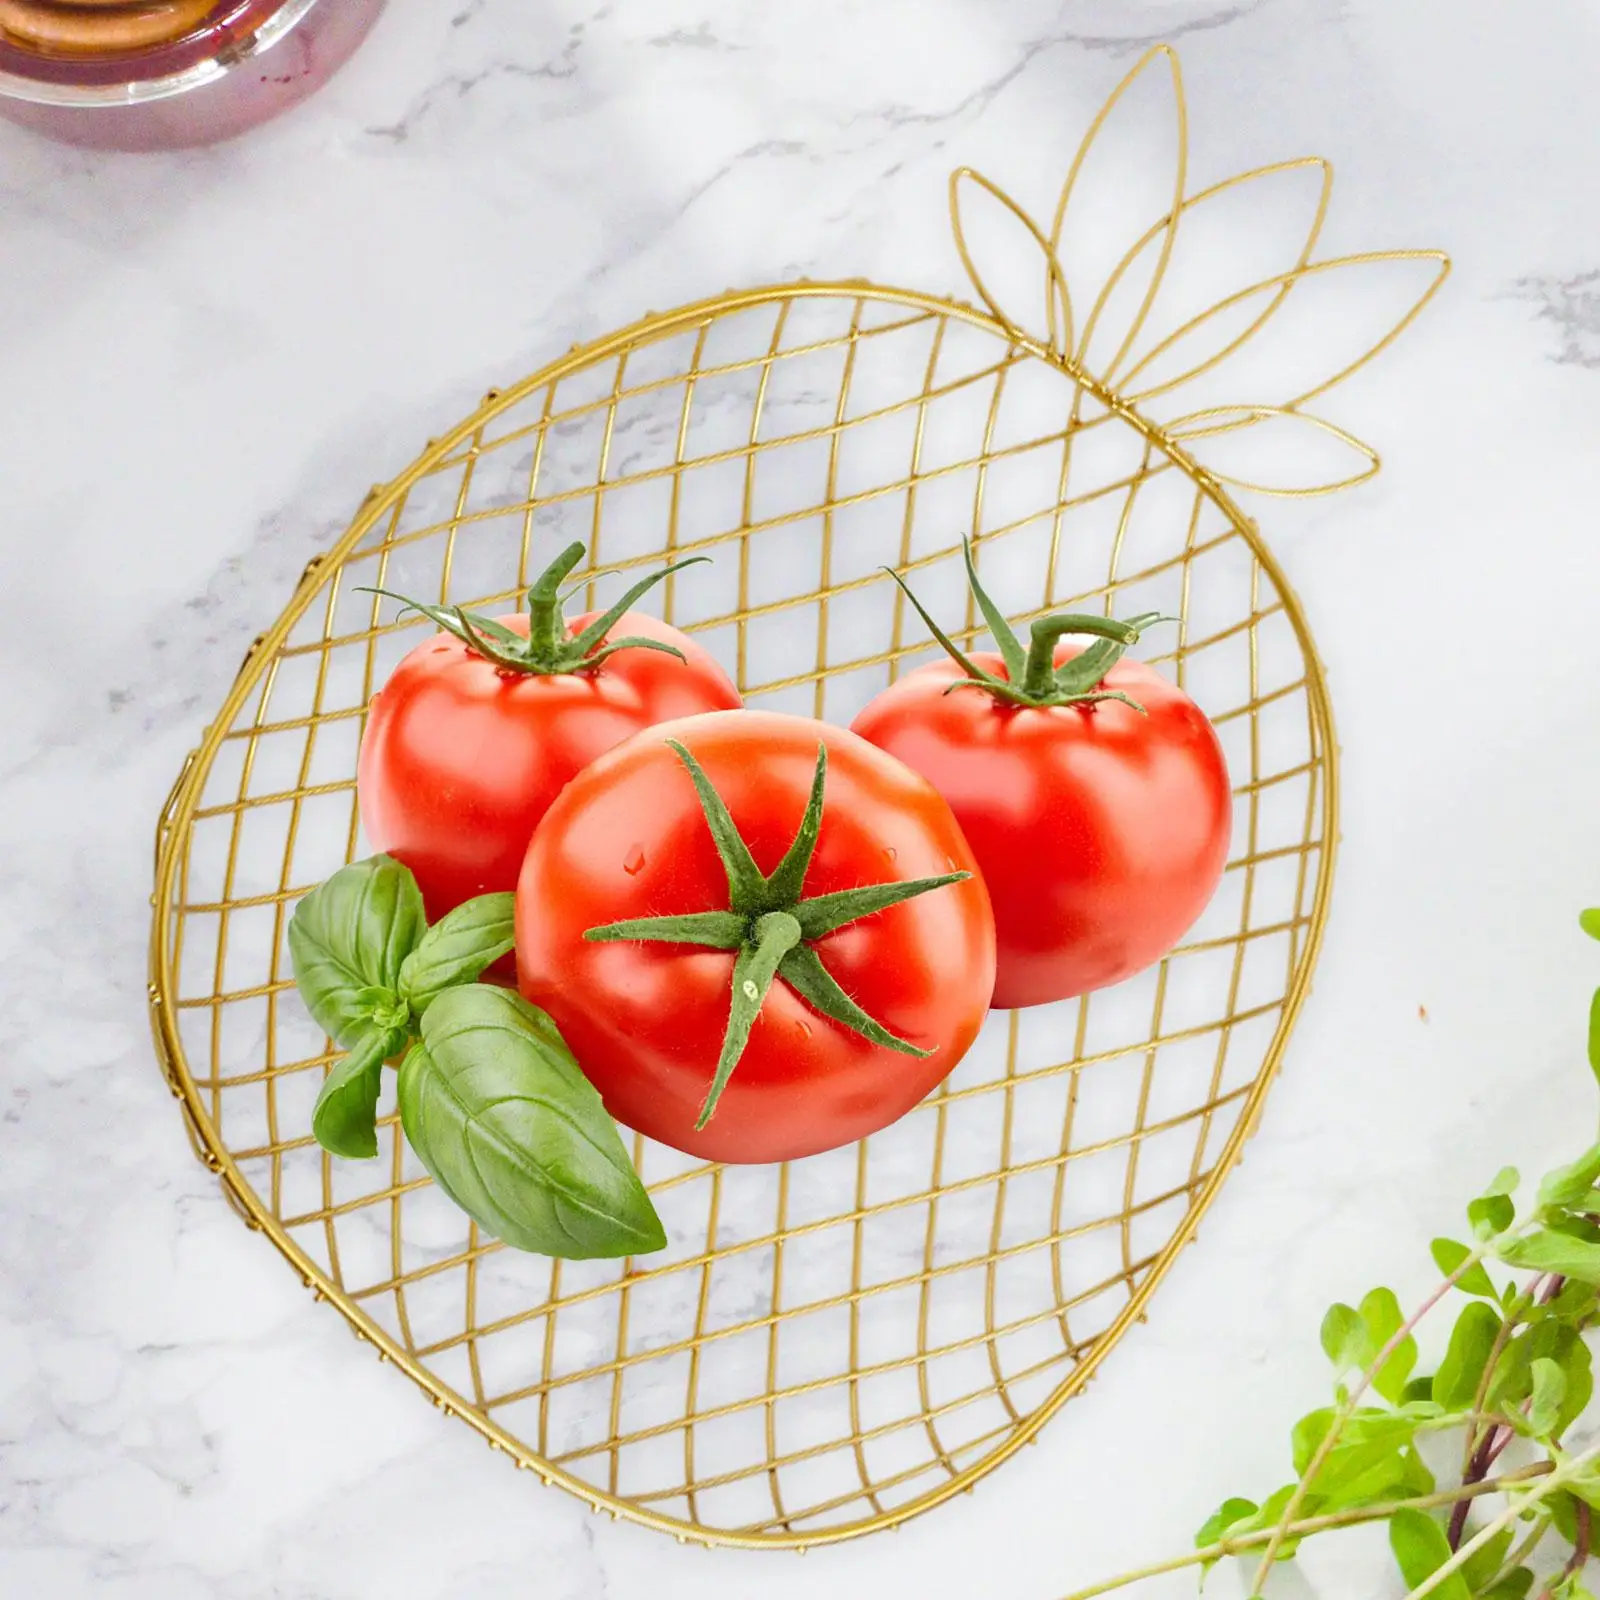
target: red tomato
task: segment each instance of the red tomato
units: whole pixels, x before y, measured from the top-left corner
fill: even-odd
[[[592,666],[546,673],[505,669],[460,637],[444,632],[409,652],[370,704],[357,767],[361,820],[373,850],[393,855],[416,874],[430,921],[475,895],[513,890],[533,828],[568,782],[597,756],[651,724],[708,710],[735,708],[742,704],[735,685],[711,656],[684,633],[645,614],[626,612],[615,618],[605,638],[642,637],[673,646],[685,659],[648,647],[623,648]],[[500,617],[498,623],[524,639],[530,631],[528,614]],[[562,630],[561,639],[574,638],[601,614],[587,613]]]
[[[697,1157],[730,1162],[776,1161],[813,1154],[866,1136],[904,1114],[943,1079],[971,1045],[985,1013],[993,981],[994,935],[987,894],[977,875],[933,887],[803,941],[758,1000],[748,1039],[708,1120],[698,1127],[728,1031],[736,965],[747,961],[768,901],[746,899],[760,914],[735,911],[741,890],[721,855],[680,745],[699,763],[747,846],[757,878],[774,894],[785,876],[777,871],[808,814],[822,744],[827,767],[813,853],[800,863],[800,894],[777,894],[798,920],[825,895],[973,872],[972,856],[948,807],[922,779],[851,733],[803,718],[746,711],[701,716],[647,730],[591,765],[557,798],[533,836],[517,887],[517,969],[523,995],[550,1014],[612,1114],[628,1126]],[[722,948],[623,936],[597,943],[585,934],[612,923],[716,912],[731,930]],[[799,980],[814,991],[831,983],[902,1046],[874,1042],[796,992]]]
[[[1103,691],[1124,693],[1144,707],[1145,715],[1116,699],[1052,706],[1011,705],[975,685],[946,691],[969,674],[955,661],[939,661],[908,674],[869,704],[852,723],[855,731],[923,775],[949,802],[972,848],[992,899],[998,943],[995,1007],[1027,1006],[1074,996],[1126,979],[1161,958],[1196,920],[1216,889],[1227,859],[1232,813],[1230,786],[1220,742],[1201,710],[1167,679],[1140,663],[1122,659],[1101,680]],[[974,651],[970,664],[1009,682],[1001,655]],[[1052,654],[1057,666],[1083,654],[1083,644],[1062,640]]]

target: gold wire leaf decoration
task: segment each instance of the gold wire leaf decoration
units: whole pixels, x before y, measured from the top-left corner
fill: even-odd
[[[234,1207],[377,1352],[514,1462],[616,1514],[703,1543],[803,1547],[894,1526],[970,1487],[1025,1443],[1086,1383],[1137,1316],[1240,1157],[1305,997],[1326,917],[1337,831],[1337,752],[1323,674],[1302,611],[1272,552],[1225,486],[1253,479],[1279,493],[1318,492],[1371,475],[1378,457],[1340,426],[1299,408],[1386,345],[1436,289],[1444,258],[1415,251],[1315,262],[1331,178],[1323,162],[1287,161],[1188,194],[1185,111],[1176,57],[1156,50],[1118,88],[1071,169],[1048,233],[991,181],[964,169],[951,182],[955,238],[984,310],[926,292],[845,281],[750,288],[645,318],[500,391],[371,495],[260,638],[176,783],[158,826],[149,1000],[157,1052],[194,1144]],[[298,897],[365,850],[355,797],[356,753],[370,696],[427,628],[368,590],[372,586],[474,607],[510,601],[557,549],[583,538],[589,602],[665,556],[713,556],[656,591],[660,613],[693,632],[733,670],[750,704],[844,721],[931,647],[882,567],[899,567],[959,640],[981,634],[959,558],[966,531],[1001,608],[1019,624],[1056,607],[1168,614],[1181,627],[1144,653],[1194,695],[1218,726],[1235,784],[1234,851],[1215,901],[1177,950],[1141,978],[1077,1001],[996,1015],[943,1087],[899,1123],[857,1146],[784,1166],[716,1168],[635,1138],[632,1152],[669,1233],[666,1251],[625,1262],[551,1263],[486,1239],[430,1184],[385,1101],[377,1162],[334,1161],[311,1138],[311,1110],[334,1055],[292,988],[284,932]],[[1234,370],[1314,280],[1379,262],[1424,263],[1434,278],[1406,309],[1281,396],[1196,393]],[[1092,196],[1102,173],[1126,193],[1116,151],[1137,93],[1168,104],[1177,162],[1159,176],[1161,214],[1116,233]],[[1247,231],[1226,208],[1301,185],[1288,241],[1240,280]],[[978,238],[993,223],[1010,230],[1009,259]],[[1271,444],[1259,466],[1237,455],[1242,439]],[[1180,308],[1179,278],[1197,277],[1197,309]]]
[[[1217,471],[1218,480],[1272,494],[1301,496],[1336,491],[1360,482],[1378,469],[1378,454],[1347,431],[1299,409],[1364,367],[1407,328],[1442,285],[1449,271],[1449,258],[1439,251],[1393,250],[1313,260],[1331,197],[1332,167],[1318,157],[1280,162],[1235,175],[1188,196],[1187,103],[1177,55],[1159,45],[1146,53],[1120,83],[1092,124],[1064,182],[1048,236],[1018,203],[984,175],[965,167],[952,179],[951,198],[956,245],[979,298],[1018,341],[1061,362],[1068,370],[1177,432],[1178,420],[1170,405],[1152,406],[1207,375],[1218,373],[1280,319],[1293,294],[1325,276],[1397,271],[1418,279],[1396,316],[1289,396],[1234,393],[1182,414],[1185,423],[1200,415],[1217,424],[1226,412],[1229,422],[1188,434],[1199,463],[1210,464],[1204,440],[1273,421],[1278,433],[1307,430],[1343,440],[1370,467],[1280,486]],[[1186,217],[1243,189],[1300,169],[1315,172],[1322,180],[1307,232],[1291,266],[1231,290],[1158,335],[1153,334]],[[1173,140],[1170,205],[1105,272],[1098,285],[1072,270],[1075,246],[1087,236],[1104,249],[1102,217],[1083,217],[1085,173],[1105,163],[1117,129],[1131,119],[1149,123],[1149,98],[1158,92],[1167,100]],[[1044,258],[1046,314],[1042,321],[1026,306],[999,305],[987,281],[962,210],[962,178],[1025,229]],[[1119,295],[1128,317],[1118,324]]]

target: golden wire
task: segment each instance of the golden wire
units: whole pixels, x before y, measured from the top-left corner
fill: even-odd
[[[1324,675],[1298,599],[1208,448],[1265,422],[1322,432],[1361,463],[1334,481],[1280,484],[1263,493],[1319,494],[1372,475],[1379,457],[1342,427],[1299,408],[1384,350],[1439,288],[1449,263],[1435,253],[1403,250],[1315,261],[1332,174],[1317,158],[1276,163],[1187,194],[1187,115],[1177,58],[1162,46],[1139,60],[1097,117],[1065,180],[1048,234],[994,182],[963,167],[950,180],[955,244],[983,306],[853,279],[733,291],[640,321],[568,353],[485,403],[364,502],[344,536],[309,566],[279,619],[251,646],[234,685],[175,781],[157,825],[148,1000],[156,1052],[197,1156],[219,1177],[226,1199],[379,1354],[515,1462],[600,1508],[698,1543],[802,1549],[897,1525],[971,1487],[1028,1441],[1096,1372],[1195,1231],[1254,1129],[1309,984],[1325,925],[1337,843],[1338,755]],[[430,1180],[410,1175],[398,1117],[384,1116],[385,1178],[332,1163],[310,1137],[308,1096],[335,1052],[291,1042],[282,951],[285,922],[309,875],[297,858],[311,807],[342,806],[346,858],[359,848],[355,780],[324,741],[357,738],[382,666],[416,620],[383,623],[375,595],[355,626],[338,613],[351,588],[437,551],[440,603],[487,604],[525,585],[545,522],[587,518],[590,604],[603,553],[623,570],[731,544],[738,557],[734,606],[685,625],[730,632],[739,686],[752,696],[803,693],[821,715],[831,687],[868,673],[885,683],[927,648],[888,588],[882,638],[839,641],[850,595],[886,579],[862,569],[849,518],[899,497],[881,559],[917,573],[954,559],[968,530],[987,568],[1003,541],[1039,537],[1046,573],[1017,624],[1060,605],[1114,609],[1157,582],[1175,586],[1181,633],[1162,661],[1192,690],[1197,664],[1242,650],[1244,683],[1206,708],[1245,753],[1235,774],[1237,926],[1194,933],[1156,971],[1146,1018],[1116,1022],[1114,995],[1059,1007],[1041,1044],[1039,1013],[1005,1018],[1002,1068],[945,1083],[902,1126],[928,1146],[927,1178],[880,1188],[881,1140],[856,1148],[853,1180],[821,1216],[801,1211],[796,1166],[778,1169],[771,1226],[747,1224],[737,1171],[677,1161],[640,1139],[634,1151],[678,1246],[664,1261],[534,1266],[471,1226],[442,1246],[417,1220]],[[1437,270],[1389,331],[1329,378],[1288,399],[1248,398],[1156,421],[1143,407],[1226,363],[1312,275],[1422,260]],[[1170,81],[1176,133],[1173,199],[1097,286],[1070,285],[1059,258],[1085,162],[1133,83],[1154,65]],[[1219,194],[1304,166],[1322,175],[1316,207],[1293,265],[1163,332],[1156,327],[1180,221]],[[1045,267],[1043,327],[1001,305],[982,272],[968,192],[981,192],[1020,225]],[[755,599],[751,547],[799,527],[820,535],[815,587]],[[827,452],[815,504],[758,511],[757,472],[800,443]],[[843,478],[844,449],[900,418],[910,432],[903,476],[864,487]],[[825,424],[768,431],[787,375],[839,362]],[[760,676],[749,638],[814,606],[814,664]],[[1026,439],[1002,438],[1018,368],[1043,363],[1063,381],[1060,416],[1043,403]],[[851,410],[864,361],[896,339],[916,348],[901,395]],[[1153,249],[1149,283],[1102,372],[1085,368],[1114,293]],[[634,461],[623,407],[671,399],[670,462]],[[690,526],[693,474],[720,467],[743,480],[725,527]],[[515,531],[515,587],[485,597],[459,575],[503,528]],[[971,525],[918,544],[927,496],[972,474]],[[989,385],[981,424],[952,457],[935,444],[935,410]],[[1204,1020],[1177,1013],[1179,965],[1212,958],[1226,964]],[[993,1106],[998,1128],[991,1166],[966,1172],[951,1130]],[[1164,1059],[1186,1046],[1208,1055],[1183,1106],[1156,1099]],[[1052,485],[1028,511],[995,496],[1001,473],[1047,459]],[[665,484],[665,533],[641,542],[616,497]],[[1119,1073],[1137,1093],[1119,1127],[1085,1127],[1087,1098]],[[755,1379],[746,1398],[706,1393],[707,1374],[745,1341]],[[1097,476],[1079,454],[1092,430],[1132,436],[1130,464]],[[634,1385],[684,1362],[669,1416],[633,1414]],[[1145,502],[1176,474],[1193,488],[1152,547]],[[803,1330],[832,1315],[841,1329],[824,1371],[786,1369],[808,1351]],[[706,409],[732,403],[743,442],[696,451]],[[479,503],[483,463],[497,454],[520,474],[508,503]],[[723,1303],[724,1273],[768,1259],[754,1302]],[[867,1246],[876,1229],[892,1229],[904,1261],[869,1276]],[[1244,332],[1199,349],[1215,318],[1261,300]],[[1145,1157],[1155,1139],[1194,1137],[1171,1178]],[[1293,670],[1266,676],[1265,628],[1286,629]],[[1229,610],[1212,573],[1247,563],[1249,592]],[[806,1436],[807,1404],[834,1395],[840,1408],[825,1438]],[[674,1284],[690,1285],[679,1326],[646,1314]],[[258,820],[285,830],[274,875],[252,841]],[[744,1420],[753,1428],[720,1460],[699,1436]],[[560,446],[594,428],[593,460],[574,479]],[[1268,751],[1265,719],[1302,727],[1298,753]],[[1293,875],[1288,905],[1257,909],[1266,873]],[[821,1292],[805,1270],[836,1259],[849,1286]],[[1102,1201],[1085,1185],[1097,1157],[1121,1164]],[[981,1328],[958,1333],[939,1320],[954,1296]],[[1175,350],[1188,360],[1176,377],[1134,385]],[[721,335],[754,332],[755,354],[729,354]],[[950,370],[973,339],[990,348],[970,369]],[[238,1059],[242,1028],[259,1029],[259,1056]],[[901,1377],[911,1390],[886,1421],[880,1412]],[[254,929],[272,942],[259,964],[246,959]],[[651,1447],[676,1442],[679,1466],[663,1468]],[[828,313],[840,331],[817,335],[810,312]],[[982,632],[970,607],[959,640]]]

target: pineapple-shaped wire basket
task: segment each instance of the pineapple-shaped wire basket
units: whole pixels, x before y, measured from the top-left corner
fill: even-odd
[[[1418,250],[1314,260],[1332,177],[1319,159],[1283,162],[1188,192],[1183,88],[1176,57],[1158,47],[1122,80],[1074,160],[1047,231],[987,178],[963,168],[950,181],[956,244],[982,306],[861,282],[791,284],[730,293],[635,323],[498,392],[365,503],[257,643],[174,788],[159,823],[149,992],[157,1051],[195,1147],[233,1206],[376,1351],[518,1464],[606,1510],[702,1543],[802,1547],[893,1526],[971,1486],[1030,1439],[1099,1366],[1144,1305],[1240,1156],[1306,994],[1328,906],[1336,832],[1337,756],[1324,678],[1298,601],[1230,486],[1309,495],[1365,480],[1377,454],[1306,407],[1390,343],[1439,287],[1449,262]],[[665,1252],[625,1262],[558,1262],[516,1253],[483,1235],[432,1186],[388,1114],[375,1163],[332,1161],[311,1138],[311,1110],[332,1054],[293,992],[284,933],[298,896],[361,853],[354,776],[365,705],[423,624],[385,619],[370,585],[472,606],[510,600],[557,548],[586,540],[591,599],[602,568],[639,569],[695,552],[716,558],[658,591],[662,612],[718,653],[752,704],[843,721],[932,647],[882,567],[903,570],[959,641],[980,633],[963,579],[959,539],[970,531],[985,582],[1015,622],[1063,607],[1176,616],[1177,637],[1148,655],[1206,708],[1223,738],[1235,784],[1235,851],[1214,904],[1177,950],[1143,977],[1078,1001],[991,1016],[976,1046],[943,1087],[898,1124],[855,1147],[783,1166],[715,1168],[636,1138],[632,1151],[670,1235]],[[1117,128],[1170,128],[1175,174],[1164,212],[1131,238],[1104,223],[1095,187],[1125,188]],[[1239,276],[1267,197],[1301,219],[1285,254]],[[1321,372],[1252,398],[1314,347]],[[1319,284],[1358,291],[1332,312]],[[1379,327],[1350,337],[1387,295]]]

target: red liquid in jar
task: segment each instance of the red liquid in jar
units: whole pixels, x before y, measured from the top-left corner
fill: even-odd
[[[212,142],[242,133],[304,99],[329,78],[361,41],[383,7],[384,0],[224,0],[179,38],[139,49],[100,53],[34,48],[0,31],[0,116],[74,144],[131,150],[178,148]],[[113,18],[120,8],[110,4],[106,13]]]

